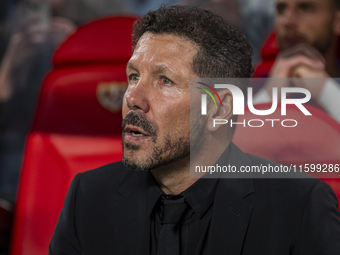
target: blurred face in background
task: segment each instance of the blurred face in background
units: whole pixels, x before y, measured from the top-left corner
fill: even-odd
[[[276,7],[276,13],[275,24],[279,46],[281,50],[285,50],[298,44],[305,43],[311,45],[324,54],[329,48],[339,34],[338,30],[339,24],[339,19],[337,16],[336,0],[277,0]]]
[[[55,15],[53,16],[58,16],[62,14],[60,13],[63,9],[66,3],[66,0],[23,0],[23,2],[37,4],[44,4],[48,5],[49,9],[51,13],[49,13]]]

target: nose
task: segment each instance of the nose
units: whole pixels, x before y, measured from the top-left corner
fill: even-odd
[[[131,85],[129,85],[124,97],[124,101],[129,109],[130,110],[141,110],[145,113],[149,111],[149,105],[147,96],[148,94],[148,86],[141,80],[139,80],[139,82],[135,84]]]
[[[297,25],[297,16],[295,12],[296,11],[289,9],[291,10],[287,10],[284,15],[283,14],[282,21],[283,23],[286,28],[295,28]]]

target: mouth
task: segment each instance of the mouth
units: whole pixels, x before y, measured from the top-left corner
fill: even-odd
[[[283,39],[286,44],[292,46],[303,43],[305,42],[304,38],[303,38],[300,36],[292,35],[288,35],[290,36],[285,36]]]
[[[151,135],[139,127],[134,126],[130,125],[127,125],[125,128],[124,133],[124,137],[125,141],[133,142],[137,142],[142,141],[151,137]]]

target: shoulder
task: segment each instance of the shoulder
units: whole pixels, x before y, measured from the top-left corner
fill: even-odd
[[[300,203],[309,199],[317,198],[321,198],[324,196],[337,203],[336,197],[331,187],[326,183],[305,173],[301,173],[300,171],[294,169],[293,166],[285,166],[251,154],[246,154],[250,160],[252,166],[257,166],[257,169],[265,169],[269,172],[263,174],[262,172],[260,173],[253,174],[253,183],[255,192],[261,193],[265,197],[269,197],[291,201],[295,200]],[[279,172],[269,173],[270,167]],[[283,171],[289,171],[288,173]]]
[[[247,153],[245,153],[246,155],[250,160],[252,165],[259,166],[270,166],[268,165],[275,166],[281,166],[281,164],[273,162],[273,161],[251,154]]]
[[[96,182],[96,183],[106,181],[104,180],[110,179],[111,181],[118,182],[125,177],[132,173],[132,171],[131,171],[125,167],[122,161],[118,161],[120,162],[116,162],[108,164],[92,170],[87,171],[81,174],[81,177],[83,181],[91,180],[91,182]]]
[[[289,201],[297,200],[301,202],[302,201],[307,199],[314,194],[319,195],[321,190],[328,192],[335,194],[334,193],[330,186],[326,183],[318,179],[312,177],[306,178],[301,178],[301,176],[297,178],[279,178],[275,179],[269,178],[259,178],[253,179],[253,183],[255,192],[262,193],[266,198],[270,197],[275,198],[279,200],[283,199],[284,200],[289,199]],[[318,193],[313,191],[318,190]]]
[[[292,189],[297,192],[302,191],[307,192],[311,189],[316,185],[325,187],[330,186],[324,182],[323,182],[318,179],[306,174],[299,171],[295,171],[294,166],[285,166],[281,164],[276,163],[264,158],[259,157],[251,154],[246,154],[250,159],[253,166],[259,166],[260,171],[264,169],[268,171],[267,173],[260,173],[254,176],[258,177],[254,179],[254,184],[257,184],[257,188],[264,187],[272,186],[276,189]],[[288,171],[287,173],[284,171]]]
[[[78,174],[75,178],[74,182],[77,182],[78,189],[80,189],[81,193],[87,195],[91,196],[93,195],[114,193],[118,191],[121,187],[127,185],[133,188],[145,182],[148,177],[148,171],[139,171],[131,170],[125,167],[122,161],[117,162],[102,166],[96,169],[87,171],[83,173]]]

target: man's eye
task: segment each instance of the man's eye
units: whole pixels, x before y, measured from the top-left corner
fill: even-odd
[[[278,15],[283,15],[287,8],[287,6],[283,4],[278,4],[276,7],[276,11]]]
[[[313,12],[314,10],[314,9],[313,5],[307,4],[301,4],[300,9],[301,7],[301,10],[307,13],[309,12]]]
[[[133,81],[138,81],[139,80],[139,76],[135,74],[133,74],[129,76],[129,79]]]
[[[165,77],[163,77],[162,80],[163,84],[167,85],[170,84],[171,84],[171,80]]]

